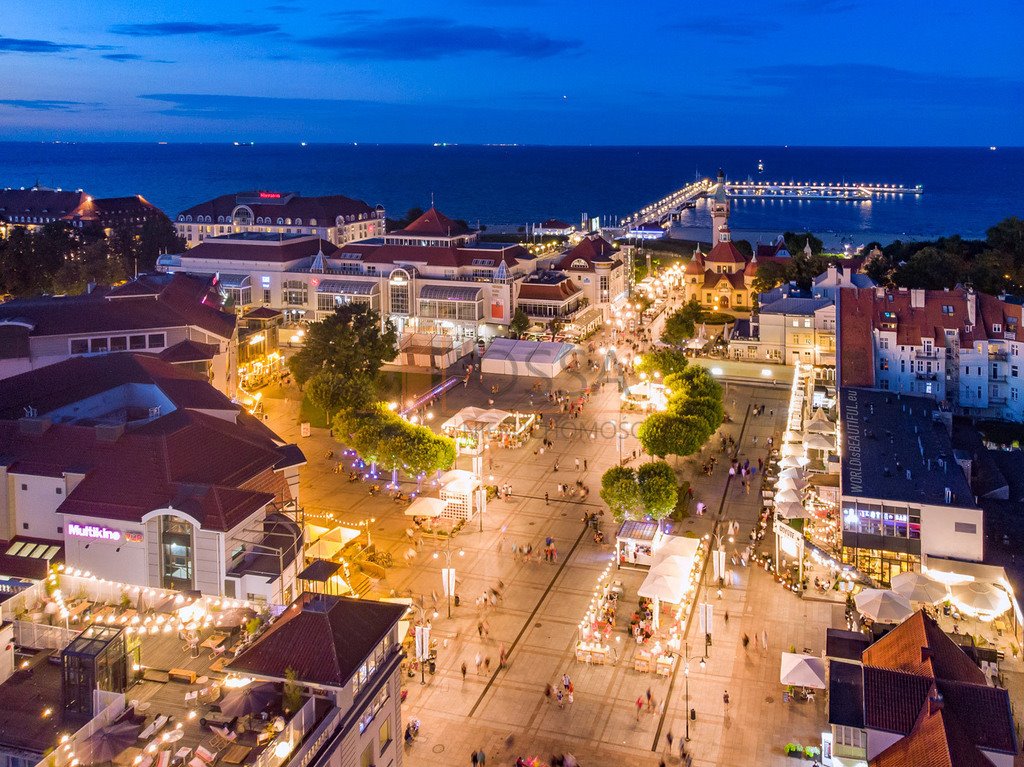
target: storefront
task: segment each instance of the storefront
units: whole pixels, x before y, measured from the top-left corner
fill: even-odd
[[[622,523],[616,535],[616,562],[618,567],[649,567],[653,564],[655,551],[664,536],[660,529],[659,523],[643,521],[627,520]]]

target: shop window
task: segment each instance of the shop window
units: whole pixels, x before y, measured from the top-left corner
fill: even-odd
[[[118,352],[127,350],[127,345],[128,339],[124,336],[110,337],[110,351],[114,352]]]
[[[72,339],[70,348],[72,356],[73,355],[87,354],[89,350],[88,339]]]
[[[165,345],[165,334],[161,333],[156,334],[150,334],[148,337],[148,348],[163,348]]]
[[[92,338],[89,343],[90,349],[90,353],[104,353],[108,351],[108,338]]]
[[[132,350],[142,350],[146,348],[146,335],[133,335],[129,337],[129,348]]]

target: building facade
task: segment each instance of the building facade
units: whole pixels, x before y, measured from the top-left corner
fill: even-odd
[[[959,413],[1024,421],[1024,378],[1024,339],[1018,340],[1023,307],[1006,299],[959,287],[950,290],[888,289],[842,289],[839,299],[838,318],[841,354],[838,371],[844,385],[876,388],[886,391],[927,396]]]
[[[97,290],[76,296],[18,299],[0,304],[0,378],[5,378],[73,358],[127,352],[145,352],[161,356],[167,361],[202,370],[213,385],[232,397],[237,386],[237,329],[234,315],[221,311],[221,297],[209,279],[180,275],[144,275],[116,288]]]
[[[293,192],[252,191],[220,196],[187,209],[178,214],[174,224],[178,234],[190,249],[211,237],[249,233],[285,235],[305,235],[321,238],[334,245],[341,245],[352,241],[381,236],[385,233],[385,210],[379,205],[372,207],[365,202],[340,195],[305,197]]]
[[[77,230],[93,234],[109,234],[114,228],[137,228],[152,220],[166,220],[165,214],[139,195],[114,198],[94,198],[81,190],[68,191],[37,186],[26,189],[0,189],[0,238],[4,238],[15,229],[35,231],[49,224],[60,222],[68,224]]]
[[[734,359],[764,361],[786,364],[809,363],[819,367],[830,367],[836,365],[836,293],[843,287],[873,287],[874,283],[865,275],[854,273],[836,266],[830,266],[827,271],[814,279],[811,289],[803,291],[791,283],[758,295],[757,310],[750,318],[749,324],[737,325],[729,342],[730,354]]]
[[[148,586],[284,604],[294,597],[295,569],[301,567],[302,530],[288,511],[298,500],[298,468],[305,460],[297,447],[285,443],[202,378],[147,354],[127,353],[77,357],[0,381],[0,444],[4,445],[0,470],[0,539],[12,542],[22,538],[44,541],[63,550],[65,564],[104,578]]]

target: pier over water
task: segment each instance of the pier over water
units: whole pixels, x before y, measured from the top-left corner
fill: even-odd
[[[744,181],[724,181],[726,197],[738,199],[862,201],[870,199],[923,194],[923,185],[803,181],[760,181],[748,179]],[[710,196],[716,192],[718,183],[709,178],[703,178],[679,189],[624,218],[620,222],[622,226],[636,226],[649,223],[665,224],[677,217],[681,211],[694,206],[697,199]]]

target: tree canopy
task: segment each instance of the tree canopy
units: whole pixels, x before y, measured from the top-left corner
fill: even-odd
[[[363,384],[369,383],[375,386],[382,363],[393,359],[397,353],[397,335],[390,321],[382,332],[378,313],[361,304],[342,304],[322,321],[309,324],[305,346],[290,359],[289,367],[300,385],[305,384],[317,371],[326,370],[338,375],[360,379]]]
[[[528,316],[522,308],[517,308],[511,319],[509,326],[509,333],[512,338],[519,338],[527,331],[530,326],[530,321]]]
[[[667,516],[675,509],[678,499],[678,487],[674,471],[663,461],[644,463],[636,470],[622,466],[615,466],[606,471],[602,477],[601,497],[609,507],[616,521],[648,517],[657,521]]]
[[[650,454],[663,458],[668,455],[687,456],[697,452],[704,443],[719,427],[724,419],[721,387],[705,367],[692,365],[679,372],[666,376],[664,382],[667,392],[667,407],[665,412],[651,414],[638,428],[638,437],[645,450]]]
[[[656,373],[662,378],[682,372],[687,366],[688,362],[687,358],[682,351],[671,348],[656,348],[641,356],[635,368],[636,373],[643,373],[654,379]]]
[[[700,319],[703,310],[696,298],[692,298],[689,302],[666,318],[661,338],[662,342],[675,346],[681,346],[695,334],[697,323]]]
[[[358,453],[363,460],[378,464],[387,469],[400,469],[412,476],[450,468],[456,460],[456,449],[454,441],[447,437],[435,434],[430,428],[409,422],[379,401],[364,409],[342,409],[334,420],[334,429],[339,438]]]

